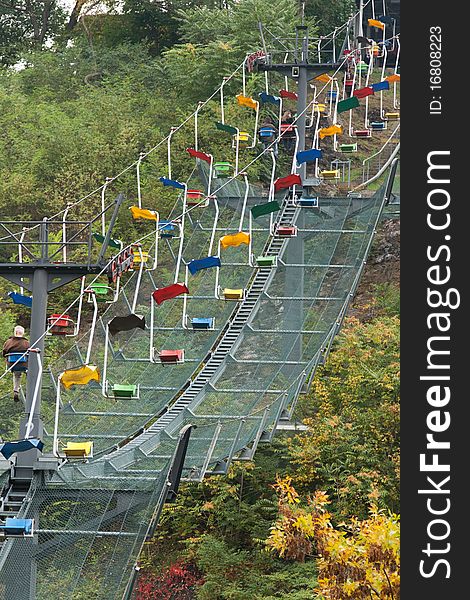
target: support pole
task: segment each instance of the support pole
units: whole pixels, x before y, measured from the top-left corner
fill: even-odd
[[[308,30],[307,26],[301,25],[296,27],[298,40],[301,41],[301,49],[299,59],[299,66],[297,111],[298,118],[297,121],[297,129],[299,136],[298,151],[305,151],[306,115],[305,109],[307,105],[308,79]],[[302,180],[306,177],[306,162],[299,167],[299,174]]]
[[[44,333],[46,328],[47,316],[48,274],[46,268],[36,268],[33,274],[32,291],[34,298],[31,311],[30,334],[30,343],[39,350],[39,356],[44,357]],[[41,375],[40,370],[40,363],[34,356],[30,356],[28,360],[25,412],[20,422],[20,440],[26,437],[26,429],[33,403],[35,387],[38,379]],[[41,388],[39,387],[31,421],[30,437],[43,438],[43,423],[40,415],[41,407]],[[16,466],[21,467],[32,468],[38,455],[38,450],[33,449],[26,452],[18,454]],[[47,237],[47,224],[42,224],[43,232]],[[47,246],[43,245],[44,253],[47,255]],[[43,237],[42,241],[48,240]]]

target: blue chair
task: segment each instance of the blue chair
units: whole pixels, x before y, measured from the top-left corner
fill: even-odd
[[[213,317],[205,318],[200,318],[194,317],[191,321],[192,328],[195,330],[210,330],[214,329],[214,319]]]
[[[23,353],[10,353],[6,355],[8,368],[12,367],[12,372],[26,372],[28,364],[28,359],[27,355],[23,355]]]
[[[0,525],[0,532],[6,537],[33,537],[33,529],[34,519],[19,519],[10,517],[6,517],[5,524]]]

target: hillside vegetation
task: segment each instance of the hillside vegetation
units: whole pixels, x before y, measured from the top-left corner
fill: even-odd
[[[298,401],[296,419],[307,424],[306,432],[277,435],[272,445],[260,448],[255,462],[235,462],[226,477],[212,477],[197,485],[183,485],[175,504],[166,505],[154,539],[145,545],[137,594],[138,600],[289,600],[363,598],[399,599],[398,515],[399,511],[399,311],[397,226],[389,223],[379,233],[357,300],[326,364],[319,369],[309,392]],[[0,199],[2,219],[16,221],[39,219],[57,212],[101,185],[107,177],[117,174],[194,110],[196,102],[209,96],[250,50],[260,48],[258,20],[267,25],[273,35],[287,35],[298,22],[298,3],[293,0],[198,0],[155,3],[151,0],[125,0],[121,3],[106,2],[106,14],[88,13],[94,2],[78,1],[70,12],[46,0],[30,3],[20,0],[14,4],[0,3]],[[142,166],[143,194],[152,206],[168,209],[170,196],[157,181],[166,168],[166,145],[160,146]],[[344,0],[326,3],[308,0],[305,5],[310,32],[326,33],[343,22],[353,3]],[[0,279],[0,335],[6,340],[17,322],[29,326],[29,313],[6,299],[12,285]],[[217,100],[209,104],[199,130],[200,147],[210,147],[219,160],[226,159],[227,143],[215,135],[213,123],[219,117]],[[11,416],[0,424],[0,438],[16,439],[21,410],[11,399],[9,377],[0,381],[1,412]],[[175,137],[174,170],[182,180],[191,172],[184,151],[193,132]],[[111,198],[123,191],[130,204],[136,197],[135,171],[130,170],[107,190]],[[130,241],[140,233],[128,214],[120,216],[114,236]],[[74,299],[79,287],[72,285],[51,296],[50,307],[60,309]],[[100,199],[81,204],[74,217],[87,220],[96,214]],[[46,364],[67,348],[67,340],[48,340]],[[367,148],[355,158],[358,166],[364,157],[378,149],[384,138],[367,140]],[[260,163],[249,171],[253,180],[266,179],[270,163]],[[249,94],[263,89],[264,77],[254,74],[247,83]],[[227,106],[227,122],[237,113],[235,104]],[[240,92],[236,84],[227,86],[227,97]],[[283,155],[279,163],[289,169],[290,157]]]

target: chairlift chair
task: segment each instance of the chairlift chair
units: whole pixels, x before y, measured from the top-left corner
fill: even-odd
[[[230,177],[230,175],[233,170],[233,165],[229,162],[224,161],[220,162],[213,163],[213,177],[215,178]]]
[[[184,349],[177,349],[175,350],[160,350],[158,353],[158,359],[162,365],[173,364],[184,364]],[[156,356],[156,352],[154,348],[154,357]]]
[[[110,384],[107,377],[108,367],[108,358],[110,341],[109,322],[106,327],[103,363],[102,386],[101,390],[104,397],[118,400],[124,398],[129,399],[140,399],[140,384]]]
[[[215,319],[212,317],[205,318],[197,317],[193,317],[190,322],[192,329],[197,331],[204,330],[215,330]]]
[[[255,265],[260,268],[272,268],[277,267],[277,256],[270,256],[264,255],[266,256],[258,256],[255,260]]]
[[[335,180],[340,179],[340,170],[338,169],[334,169],[330,170],[324,170],[320,172],[320,178],[324,179],[325,180]]]
[[[91,303],[92,299],[91,294],[94,294],[98,303],[110,303],[114,302],[114,295],[115,291],[114,288],[104,283],[95,282],[89,285],[85,291],[88,295],[87,302]],[[109,299],[110,294],[113,294],[113,300]]]
[[[400,118],[400,113],[398,112],[385,112],[383,116],[383,119],[387,121],[392,121],[399,120]]]
[[[357,143],[344,143],[339,145],[339,151],[342,153],[353,153],[357,152],[358,148],[358,147]]]
[[[292,238],[297,236],[298,231],[297,226],[293,225],[291,226],[278,226],[275,230],[274,234],[278,237],[287,238]]]
[[[296,198],[294,202],[295,206],[302,208],[318,208],[319,204],[319,200],[318,196],[312,196],[314,197],[306,196],[300,196]]]
[[[178,220],[170,221],[172,220],[159,220],[159,229],[158,234],[160,239],[179,239],[181,236],[181,225]],[[176,233],[177,229],[179,233]]]
[[[9,353],[5,355],[7,362],[7,368],[11,368],[11,372],[26,372],[28,368],[28,357],[27,353],[17,353]]]
[[[238,289],[224,288],[222,289],[219,285],[219,298],[228,301],[242,301],[246,296],[246,289]]]
[[[116,384],[110,385],[108,380],[104,380],[103,385],[103,394],[105,397],[118,400],[119,399],[140,399],[140,384]]]
[[[372,133],[370,129],[364,129],[362,130],[355,130],[354,132],[354,136],[360,138],[367,138],[371,137]]]
[[[386,130],[387,128],[387,122],[385,121],[377,121],[375,122],[370,122],[369,126],[371,130],[376,131]]]
[[[68,441],[62,448],[63,453],[63,457],[69,459],[87,460],[93,457],[93,441],[79,442],[74,442]]]
[[[34,519],[21,519],[14,517],[6,517],[5,522],[0,524],[0,536],[7,538],[32,538],[34,535]]]
[[[191,207],[192,206],[196,206],[202,208],[206,208],[209,204],[209,196],[205,197],[205,193],[201,190],[193,189],[187,189],[187,206]],[[204,197],[206,199],[203,201]]]
[[[239,147],[246,147],[250,145],[250,137],[251,137],[249,133],[245,131],[239,131],[238,133],[233,136],[232,143],[232,148],[236,148],[237,144],[237,140],[238,142]]]
[[[75,327],[75,323],[69,315],[65,314],[58,313],[54,313],[49,317],[47,318],[48,334],[55,335],[70,336],[74,334]]]

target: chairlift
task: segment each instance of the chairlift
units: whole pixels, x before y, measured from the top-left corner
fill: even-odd
[[[111,344],[109,336],[110,336],[109,321],[106,326],[105,337],[105,341],[103,363],[102,388],[102,394],[105,398],[116,399],[140,399],[140,384],[110,384],[107,378],[108,368],[108,361],[109,347]]]

